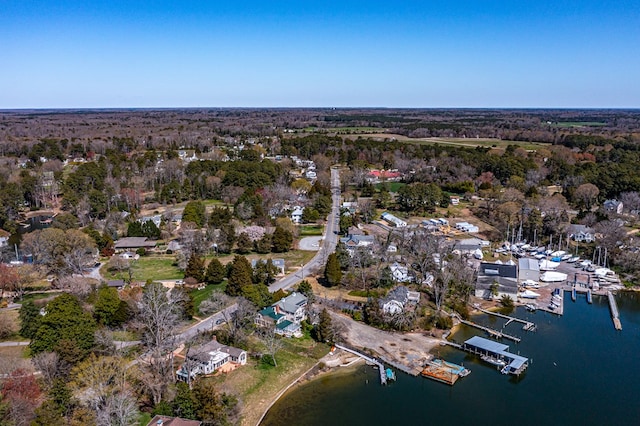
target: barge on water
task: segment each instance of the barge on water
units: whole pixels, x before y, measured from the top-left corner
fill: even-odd
[[[447,384],[452,385],[461,377],[466,377],[471,371],[462,366],[439,359],[435,359],[428,362],[421,373],[422,376]]]
[[[477,336],[475,336],[463,342],[462,349],[473,354],[479,355],[482,359],[495,365],[501,366],[501,372],[504,374],[512,374],[518,376],[528,367],[529,359],[519,355],[513,354],[509,352],[509,346],[487,339]]]

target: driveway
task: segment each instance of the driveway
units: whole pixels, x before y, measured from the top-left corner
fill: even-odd
[[[305,237],[300,240],[298,249],[306,251],[318,251],[320,248],[320,243],[324,237],[321,236],[312,236],[308,237]]]

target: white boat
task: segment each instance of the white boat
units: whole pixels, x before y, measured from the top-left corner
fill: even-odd
[[[574,257],[571,257],[565,262],[570,263],[575,263],[579,261],[580,261],[580,257],[576,256],[572,256]]]
[[[490,356],[486,355],[482,355],[481,358],[484,361],[497,366],[502,367],[506,366],[506,362],[500,359],[494,358]]]
[[[534,254],[534,258],[539,259],[537,260],[541,260],[545,258],[546,256],[544,254],[540,253],[535,255]]]
[[[540,277],[540,281],[545,282],[559,282],[566,281],[568,276],[567,274],[553,271],[547,271],[543,273],[542,273]]]
[[[551,253],[551,257],[561,257],[565,255],[566,253],[566,251],[559,250]]]
[[[537,310],[537,305],[534,303],[529,303],[525,305],[525,307],[528,311],[533,312]]]
[[[584,260],[578,264],[580,265],[578,266],[585,268],[592,264],[593,263],[589,260]]]
[[[558,262],[556,262],[548,260],[542,259],[544,260],[540,260],[539,265],[539,269],[542,271],[547,271],[554,270],[561,264]]]
[[[474,258],[480,260],[484,259],[483,258],[483,254],[482,250],[478,248],[473,253]]]
[[[531,299],[535,299],[539,297],[541,295],[537,293],[530,290],[526,290],[522,292],[520,292],[520,297],[522,298]]]
[[[568,254],[564,254],[566,255],[561,256],[561,261],[565,261],[565,262],[572,258],[572,255]]]
[[[525,244],[520,247],[521,250],[530,250],[531,248],[532,247],[528,244]]]
[[[526,287],[538,288],[539,287],[539,283],[536,281],[530,279],[526,279],[522,284]]]

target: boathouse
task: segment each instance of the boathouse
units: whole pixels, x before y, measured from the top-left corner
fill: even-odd
[[[488,362],[498,365],[503,365],[502,373],[518,375],[522,373],[528,366],[529,359],[519,355],[513,354],[509,352],[509,346],[495,341],[483,338],[478,336],[474,336],[463,343],[462,348],[466,351],[480,356]]]

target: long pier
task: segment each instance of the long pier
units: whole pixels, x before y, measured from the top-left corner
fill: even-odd
[[[528,331],[534,331],[536,328],[535,324],[532,322],[524,320],[519,318],[506,315],[500,313],[494,312],[480,308],[477,309],[482,312],[489,315],[493,315],[508,320],[505,326],[509,325],[512,322],[518,322],[523,324],[523,330]]]
[[[387,383],[387,378],[385,370],[384,365],[376,359],[368,356],[353,349],[337,344],[334,345],[334,346],[345,351],[353,354],[360,357],[366,361],[375,365],[378,367],[380,378],[381,384],[386,385]]]
[[[465,320],[460,318],[460,322],[464,324],[472,327],[477,328],[486,332],[492,337],[499,338],[505,338],[517,342],[517,343],[521,341],[519,337],[512,336],[503,332],[492,329],[488,327],[483,326],[470,321]]]
[[[610,309],[612,318],[614,324],[614,328],[617,330],[622,330],[622,327],[621,322],[619,318],[619,313],[616,301],[614,296],[611,291],[607,291],[607,295]]]

